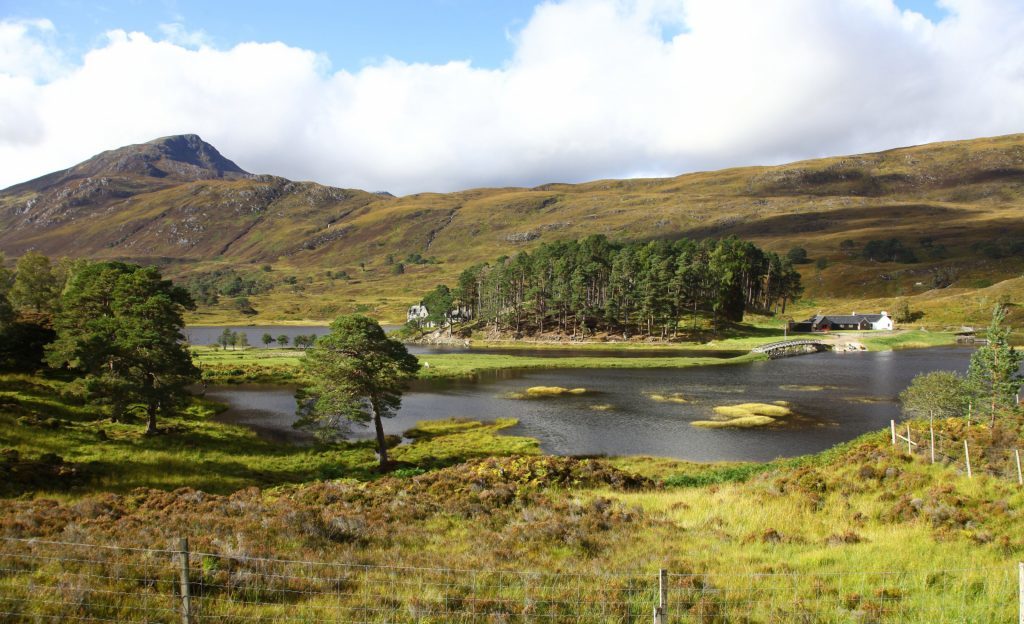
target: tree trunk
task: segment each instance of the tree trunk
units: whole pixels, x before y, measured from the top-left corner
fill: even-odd
[[[157,426],[157,405],[155,401],[150,401],[147,405],[147,410],[148,422],[145,434],[148,435],[154,435],[158,433]]]
[[[157,414],[159,403],[157,399],[153,397],[153,389],[155,385],[155,379],[151,373],[145,377],[144,387],[149,397],[147,401],[147,408],[146,408],[148,420],[147,428],[145,434],[148,435],[155,435],[157,432]]]
[[[377,440],[380,470],[383,472],[388,464],[387,445],[379,410],[375,402],[371,402],[371,408],[373,412],[373,418]]]

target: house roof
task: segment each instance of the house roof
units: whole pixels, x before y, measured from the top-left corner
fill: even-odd
[[[852,324],[859,324],[862,322],[875,323],[879,322],[882,318],[887,318],[887,315],[879,314],[834,315],[825,315],[819,314],[803,322],[811,323],[816,326],[820,325],[826,321],[832,324],[841,324],[845,325]]]
[[[822,321],[827,321],[832,324],[859,324],[863,322],[871,322],[867,317],[867,315],[825,315],[822,319]]]

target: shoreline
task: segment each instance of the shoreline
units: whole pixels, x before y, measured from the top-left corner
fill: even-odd
[[[423,366],[417,379],[432,380],[469,378],[481,373],[499,370],[569,368],[574,369],[671,368],[680,369],[698,366],[733,365],[769,359],[765,356],[748,352],[755,346],[776,341],[775,336],[716,340],[702,345],[693,343],[655,348],[651,343],[644,343],[616,346],[612,343],[592,343],[592,346],[579,348],[578,344],[550,344],[544,347],[529,343],[495,343],[473,344],[474,353],[442,353],[417,355]],[[302,350],[252,347],[226,351],[205,345],[191,349],[204,373],[203,382],[217,385],[242,383],[303,384],[301,366]],[[881,336],[864,336],[864,332],[828,335],[830,344],[860,343],[868,351],[880,351],[955,346],[955,336],[951,333],[910,330]],[[690,356],[674,357],[627,357],[587,356],[587,350],[619,350],[695,351],[742,350],[748,353],[731,358]],[[516,348],[524,351],[550,349],[578,349],[580,356],[559,358],[487,353],[488,348]]]

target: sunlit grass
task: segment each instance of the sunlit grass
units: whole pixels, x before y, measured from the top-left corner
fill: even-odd
[[[0,375],[0,448],[15,449],[24,460],[33,460],[49,453],[58,456],[78,474],[40,487],[40,491],[81,493],[104,490],[122,492],[138,487],[169,489],[188,487],[224,494],[250,486],[264,487],[342,477],[362,479],[376,478],[376,455],[372,441],[305,446],[267,442],[245,427],[215,422],[211,417],[224,406],[198,399],[179,415],[160,419],[161,435],[146,436],[143,422],[111,423],[100,411],[60,396],[69,389],[65,382],[25,376]],[[435,467],[481,456],[537,453],[536,440],[503,435],[500,431],[516,423],[507,420],[489,424],[468,421],[447,429],[443,423],[420,423],[413,433],[414,441],[391,451],[394,458],[413,465]],[[34,487],[10,481],[0,486],[0,491],[14,493]]]
[[[955,344],[956,340],[955,334],[947,332],[915,330],[891,334],[880,333],[866,338],[861,341],[868,349],[877,351],[944,346]]]

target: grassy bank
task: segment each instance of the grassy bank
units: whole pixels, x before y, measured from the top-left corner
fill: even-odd
[[[513,420],[424,422],[407,433],[414,442],[391,449],[401,468],[388,477],[375,474],[373,449],[366,443],[305,447],[270,444],[243,428],[211,421],[217,406],[200,401],[178,417],[163,420],[163,435],[144,437],[142,422],[113,424],[75,399],[73,387],[63,380],[11,375],[0,377],[0,495],[0,536],[163,548],[184,531],[197,551],[210,553],[197,562],[196,583],[220,588],[197,597],[207,613],[229,621],[282,617],[331,619],[339,608],[378,609],[368,621],[416,621],[424,611],[437,614],[436,622],[455,618],[467,601],[516,622],[542,615],[602,620],[602,603],[629,604],[636,617],[649,616],[649,594],[629,595],[628,585],[648,582],[659,567],[690,576],[674,577],[677,614],[715,613],[711,621],[759,621],[819,621],[932,622],[953,611],[972,621],[1005,620],[1015,612],[1015,563],[1024,553],[1024,492],[1012,480],[988,476],[984,463],[996,459],[981,451],[973,480],[947,465],[906,458],[884,432],[867,435],[816,455],[756,464],[698,464],[658,458],[566,458],[539,455],[536,440],[500,435]],[[4,552],[25,548],[27,558],[0,580],[0,595],[24,600],[34,617],[133,620],[146,601],[156,600],[163,579],[139,585],[112,577],[151,578],[156,563],[129,550],[90,551],[89,561],[76,568],[89,601],[67,599],[67,570],[44,552],[45,545],[7,545]],[[264,557],[360,566],[340,590],[299,569],[269,567]],[[977,422],[968,429],[959,420],[937,423],[943,436],[969,435],[979,449],[991,443],[992,432]],[[451,569],[493,571],[480,583],[426,575]],[[383,604],[374,588],[393,581],[395,573],[404,580]],[[498,594],[493,570],[528,571],[503,582]],[[1020,430],[1001,432],[1002,444],[1020,445]],[[558,604],[573,605],[571,611],[537,611]],[[173,581],[174,564],[155,571]],[[601,604],[576,603],[580,594]],[[426,582],[444,589],[418,590]]]
[[[746,363],[759,360],[765,357],[748,353],[734,358],[698,357],[613,357],[587,356],[588,351],[613,349],[626,351],[643,349],[748,350],[759,345],[779,340],[781,335],[726,338],[711,342],[652,347],[650,343],[555,343],[493,342],[480,344],[478,353],[443,353],[418,356],[423,365],[419,378],[428,379],[462,378],[504,369],[557,369],[578,368],[611,369],[682,368]],[[265,383],[302,385],[304,381],[299,363],[304,354],[301,350],[247,348],[235,350],[221,350],[211,347],[192,347],[203,373],[203,379],[208,383]],[[953,333],[912,330],[882,334],[851,333],[813,336],[834,343],[859,342],[872,351],[932,347],[956,344]],[[534,349],[571,349],[580,355],[559,358],[487,353],[487,347]]]
[[[525,456],[479,459],[418,475],[414,471],[363,483],[348,479],[237,492],[229,496],[202,494],[193,489],[91,495],[62,503],[34,500],[9,501],[0,512],[0,536],[166,547],[187,527],[194,549],[205,554],[194,570],[196,585],[217,588],[195,597],[206,615],[233,621],[261,618],[337,619],[339,613],[363,612],[365,621],[452,621],[473,605],[474,613],[502,613],[503,622],[533,619],[604,621],[627,607],[633,622],[648,618],[658,567],[672,571],[673,616],[705,622],[935,622],[954,612],[967,621],[1005,621],[1016,615],[1016,562],[1024,552],[1023,492],[1015,483],[978,474],[971,480],[948,467],[909,460],[891,447],[883,434],[873,434],[815,456],[766,463],[702,467],[633,458],[615,460]],[[175,561],[164,566],[131,552],[103,550],[77,569],[89,575],[90,600],[60,612],[44,600],[32,605],[33,613],[131,619],[131,610],[157,598],[162,581],[132,586],[108,578],[110,569],[128,577],[174,580]],[[0,591],[9,596],[44,595],[63,606],[67,570],[45,558],[24,563],[0,581]],[[331,585],[303,564],[269,563],[267,558],[346,565],[343,586]],[[425,437],[469,432],[471,424],[451,423]],[[629,469],[650,463],[661,476],[650,481]],[[44,544],[30,552],[45,555]]]
[[[589,357],[569,357],[559,358],[478,354],[435,354],[419,356],[423,367],[420,372],[420,377],[426,379],[436,379],[466,377],[486,372],[507,369],[557,369],[578,368],[601,369],[625,368],[629,369],[682,368],[745,363],[762,359],[762,356],[749,354],[727,359],[708,357],[683,357],[677,358],[659,357],[643,358]]]
[[[680,368],[743,363],[757,360],[763,357],[750,354],[728,359],[709,357],[682,357],[678,358],[658,357],[639,358],[591,357],[586,356],[559,358],[520,356],[479,353],[425,354],[418,356],[423,366],[419,378],[428,379],[463,378],[486,372],[507,369],[602,368]],[[304,381],[299,362],[304,353],[295,350],[250,348],[224,351],[209,347],[192,347],[206,383],[265,383],[301,385]]]
[[[861,341],[869,350],[882,351],[956,345],[956,335],[951,332],[933,332],[925,330],[912,330],[889,334],[869,335]]]
[[[267,349],[251,347],[247,348],[224,350],[214,347],[192,347],[191,351],[197,365],[201,369],[203,381],[211,384],[234,383],[261,383],[291,385],[300,385],[304,383],[300,362],[305,353],[301,350],[289,349]]]
[[[73,388],[65,381],[18,375],[0,375],[0,448],[6,451],[0,462],[0,495],[41,494],[79,495],[94,492],[126,492],[138,487],[165,489],[188,487],[225,494],[251,486],[263,487],[343,477],[365,480],[378,477],[373,441],[305,446],[276,444],[262,440],[248,428],[215,422],[212,418],[221,405],[198,400],[181,414],[160,420],[161,435],[145,436],[143,422],[111,423],[98,409],[82,405],[73,395]],[[490,424],[465,421],[440,421],[421,423],[414,432],[414,442],[392,448],[391,458],[408,469],[431,469],[479,457],[539,453],[534,439],[502,435],[501,430],[516,424],[512,419]]]

